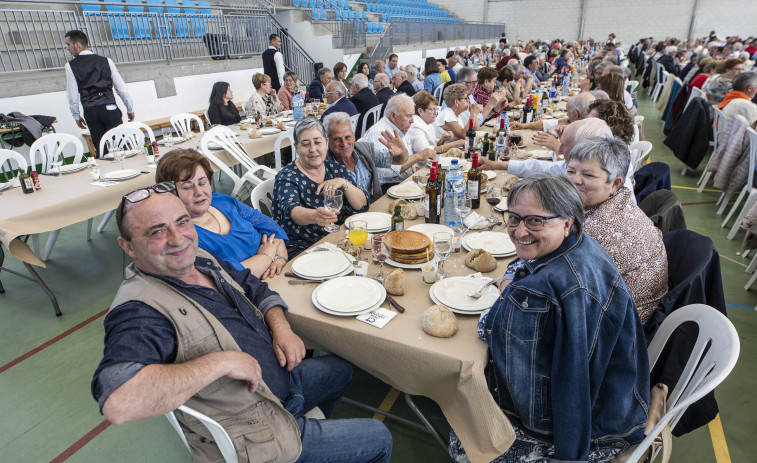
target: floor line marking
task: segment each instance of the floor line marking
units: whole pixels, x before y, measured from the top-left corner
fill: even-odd
[[[717,201],[704,201],[702,202],[696,202],[686,203],[682,203],[681,206],[703,205],[708,204],[717,204]]]
[[[111,425],[110,421],[104,420],[81,438],[56,457],[49,463],[62,463],[72,456]]]
[[[398,397],[399,397],[400,391],[392,386],[378,408],[383,411],[388,412],[390,411]],[[375,412],[372,418],[383,422],[386,416]]]
[[[715,418],[708,425],[713,445],[713,447],[717,463],[731,463],[731,460],[724,433],[720,416],[718,413]]]
[[[748,268],[748,265],[743,263],[724,255],[719,253],[720,257],[731,262],[741,266],[745,268]]]
[[[675,186],[671,187],[674,188],[692,190],[697,190],[698,192],[698,187]],[[706,189],[706,188],[701,191],[723,193],[723,191],[722,190],[712,189]]]
[[[754,307],[741,304],[730,303],[726,302],[726,306],[741,309],[753,311],[757,309]]]
[[[55,337],[4,365],[0,367],[0,374],[44,349],[50,346],[85,326],[103,316],[107,313],[109,309],[106,309],[101,312],[93,316]]]

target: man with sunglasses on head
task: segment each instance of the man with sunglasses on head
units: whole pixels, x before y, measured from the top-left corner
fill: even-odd
[[[334,355],[304,360],[304,343],[292,331],[286,318],[287,306],[281,297],[247,270],[239,271],[197,246],[196,230],[182,201],[174,194],[175,186],[169,181],[125,195],[116,212],[120,246],[133,261],[104,321],[106,333],[104,355],[92,381],[92,392],[106,418],[116,424],[162,415],[184,404],[223,424],[233,441],[240,461],[320,461],[325,457],[354,462],[388,462],[391,454],[391,435],[381,422],[367,419],[339,420],[319,420],[306,417],[304,413],[318,406],[327,417],[334,411],[351,379],[352,365]],[[175,414],[183,429],[195,461],[220,461],[222,457],[217,445],[201,423],[176,409]]]

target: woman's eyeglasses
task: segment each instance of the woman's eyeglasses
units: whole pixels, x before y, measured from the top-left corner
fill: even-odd
[[[508,227],[517,228],[521,222],[524,222],[526,228],[532,231],[541,231],[544,227],[545,222],[551,219],[558,218],[558,215],[550,216],[531,215],[521,216],[516,213],[507,210],[505,211],[506,217],[506,223]]]

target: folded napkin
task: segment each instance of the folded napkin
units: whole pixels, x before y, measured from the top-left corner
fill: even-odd
[[[90,185],[105,187],[107,187],[112,186],[117,184],[117,182],[113,181],[93,181],[95,182],[90,182]]]
[[[483,229],[489,224],[486,218],[480,215],[474,211],[473,211],[463,219],[463,224],[470,229],[476,230],[477,229]]]
[[[327,242],[324,242],[320,244],[309,249],[305,251],[307,253],[323,251],[327,251],[338,250],[337,246],[331,243]]]
[[[482,282],[482,284],[486,284],[493,280],[493,278],[485,277],[481,272],[477,272],[472,274],[467,275],[467,279],[468,278],[480,279]]]
[[[384,308],[378,308],[371,312],[357,316],[356,319],[362,321],[378,328],[382,328],[398,314],[397,312],[394,312]]]

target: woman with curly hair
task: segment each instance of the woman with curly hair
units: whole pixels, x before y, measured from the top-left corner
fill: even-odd
[[[604,120],[610,128],[614,136],[620,139],[629,146],[636,139],[634,119],[630,112],[627,110],[622,102],[610,100],[596,100],[589,105],[589,117],[595,117]]]

